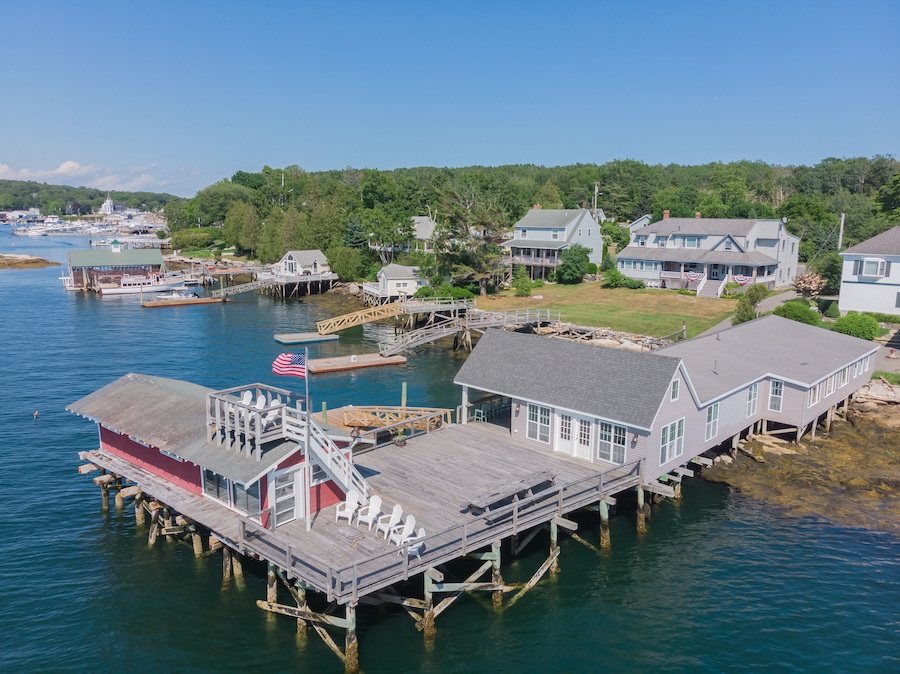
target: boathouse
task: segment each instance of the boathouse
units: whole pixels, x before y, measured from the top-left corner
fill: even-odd
[[[166,272],[166,266],[160,249],[147,249],[129,250],[115,240],[109,249],[82,250],[70,251],[68,258],[68,269],[67,276],[63,277],[65,287],[70,290],[85,290],[98,289],[106,285],[117,285],[123,275],[148,277],[154,274]]]
[[[871,359],[879,347],[870,342],[770,315],[728,329],[651,352],[633,352],[498,330],[488,330],[454,379],[462,388],[462,408],[470,409],[473,395],[480,401],[472,415],[487,419],[497,409],[510,411],[509,433],[552,452],[610,466],[641,460],[646,484],[663,478],[686,461],[724,442],[734,442],[754,429],[797,437],[814,429],[824,414],[829,425],[834,411],[871,378]]]
[[[363,284],[364,300],[368,305],[378,305],[388,303],[398,299],[414,295],[417,290],[427,284],[426,279],[420,275],[418,266],[401,265],[392,263],[381,268],[377,275],[375,283],[368,282]]]
[[[322,274],[331,274],[331,268],[325,255],[319,250],[314,249],[310,250],[288,251],[279,262],[273,265],[273,269],[277,274],[288,277]]]
[[[636,493],[638,531],[646,530],[646,493],[678,497],[681,479],[694,474],[690,465],[710,461],[699,454],[750,431],[798,435],[831,415],[871,377],[872,343],[771,316],[655,352],[637,353],[493,329],[486,332],[454,380],[463,387],[456,425],[440,410],[401,407],[389,411],[389,428],[403,431],[403,447],[358,443],[370,420],[330,425],[311,416],[307,399],[261,383],[214,391],[188,382],[136,374],[125,375],[67,408],[99,424],[100,447],[82,454],[81,473],[98,470],[104,508],[113,490],[118,508],[133,497],[139,524],[150,513],[150,544],[160,535],[190,538],[198,557],[221,547],[224,580],[241,571],[241,560],[254,559],[267,563],[267,593],[259,608],[298,619],[298,630],[310,623],[351,672],[358,671],[357,612],[361,605],[401,605],[427,637],[435,636],[435,618],[466,591],[490,591],[495,606],[511,606],[547,573],[559,570],[559,530],[577,531],[579,525],[568,514],[587,508],[599,512],[601,548],[609,547],[608,511],[628,489]],[[549,532],[549,555],[522,587],[506,585],[501,574],[502,555],[514,555]],[[442,570],[449,561],[471,566],[461,582],[450,582]],[[339,648],[322,626],[346,630],[345,648]],[[411,596],[413,578],[421,578],[422,598]]]

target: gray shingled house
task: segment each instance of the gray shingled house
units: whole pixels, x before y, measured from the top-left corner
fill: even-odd
[[[825,415],[829,416],[871,377],[870,359],[878,347],[873,343],[769,315],[712,335],[681,342],[654,352],[633,352],[492,329],[484,335],[454,380],[462,387],[462,408],[477,409],[478,403],[469,404],[475,390],[508,402],[510,434],[536,446],[591,462],[618,464],[644,459],[644,482],[652,481],[707,450],[755,429],[761,431],[798,437]]]

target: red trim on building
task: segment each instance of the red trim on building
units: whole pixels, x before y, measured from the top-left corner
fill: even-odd
[[[193,463],[187,461],[181,462],[160,453],[159,449],[138,443],[123,435],[101,426],[100,431],[101,448],[142,468],[190,492],[198,495],[202,493],[202,480],[200,467]]]

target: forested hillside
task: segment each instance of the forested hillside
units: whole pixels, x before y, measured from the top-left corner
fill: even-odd
[[[530,165],[454,168],[413,168],[388,171],[347,169],[312,173],[295,166],[279,169],[265,167],[260,173],[236,172],[232,177],[205,188],[189,201],[172,201],[165,207],[172,229],[223,224],[225,240],[268,262],[279,258],[285,250],[309,248],[332,249],[336,247],[364,248],[367,240],[385,243],[408,237],[407,218],[413,215],[431,215],[436,221],[464,232],[467,225],[496,231],[508,228],[537,202],[548,208],[590,205],[595,183],[599,183],[599,205],[607,216],[624,223],[649,212],[658,219],[666,208],[675,216],[689,217],[698,211],[705,217],[787,217],[789,230],[803,238],[802,257],[806,260],[836,248],[840,212],[846,213],[845,245],[864,240],[900,222],[900,162],[888,155],[871,158],[827,159],[813,166],[773,166],[760,162],[715,163],[697,166],[649,165],[633,160],[617,160],[605,164],[544,167]]]
[[[168,202],[180,199],[174,195],[145,192],[107,192],[92,188],[63,186],[30,181],[0,180],[0,211],[11,210],[25,210],[31,208],[39,208],[42,214],[73,215],[84,215],[97,211],[108,195],[115,201],[130,207],[148,211],[161,210]]]

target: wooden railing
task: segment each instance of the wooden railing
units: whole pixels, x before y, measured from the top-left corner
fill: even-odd
[[[496,510],[472,516],[472,520],[415,541],[414,545],[422,545],[421,556],[410,562],[407,544],[339,567],[335,567],[305,552],[300,556],[296,547],[277,534],[246,518],[239,520],[239,545],[241,551],[248,549],[284,567],[290,576],[300,579],[326,592],[329,601],[355,601],[361,596],[408,578],[412,574],[465,555],[495,541],[545,523],[578,508],[596,503],[625,489],[642,483],[643,459],[603,471],[563,485],[555,486]],[[272,558],[277,553],[280,559]]]
[[[403,310],[401,301],[376,306],[317,322],[316,325],[318,333],[322,335],[328,334],[361,324],[389,317],[400,315]]]

